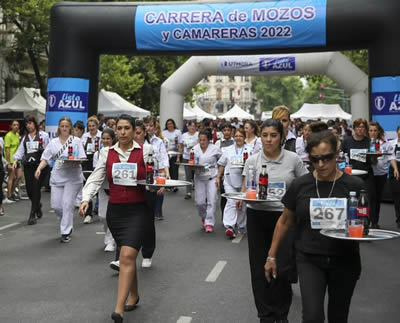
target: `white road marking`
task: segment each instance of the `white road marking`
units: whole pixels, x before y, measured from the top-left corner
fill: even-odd
[[[105,235],[105,232],[103,231],[99,232],[96,232],[97,235]]]
[[[218,278],[218,277],[227,263],[227,261],[218,261],[216,265],[214,267],[210,273],[207,277],[205,281],[208,282],[215,282]]]
[[[20,224],[21,223],[13,223],[0,227],[0,231],[3,230],[7,229],[8,228],[13,227]]]
[[[192,317],[185,316],[181,316],[177,321],[177,323],[190,323],[192,321]]]
[[[245,235],[240,233],[238,234],[237,234],[235,239],[232,240],[232,243],[236,243],[236,244],[240,243],[242,239],[244,236]]]

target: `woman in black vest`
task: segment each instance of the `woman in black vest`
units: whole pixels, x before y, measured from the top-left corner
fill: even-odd
[[[31,209],[28,221],[28,225],[32,225],[37,223],[36,218],[40,219],[42,217],[41,202],[40,204],[41,196],[41,183],[45,174],[43,173],[38,180],[34,177],[37,166],[39,165],[41,156],[49,141],[49,137],[45,132],[39,131],[39,126],[34,116],[29,115],[24,119],[25,132],[17,152],[13,155],[14,160],[13,167],[17,168],[18,161],[22,161],[24,172],[27,193],[31,202]]]

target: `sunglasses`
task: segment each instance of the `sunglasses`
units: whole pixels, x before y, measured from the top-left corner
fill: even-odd
[[[330,161],[335,157],[335,153],[328,153],[330,154],[316,156],[310,155],[309,156],[310,162],[313,163],[318,163],[319,161],[326,162]]]

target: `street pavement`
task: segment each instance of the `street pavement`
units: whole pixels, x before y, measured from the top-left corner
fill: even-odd
[[[20,201],[11,205],[5,205],[6,215],[0,218],[0,322],[53,322],[111,322],[110,315],[114,308],[116,297],[118,274],[109,268],[109,263],[113,258],[113,254],[104,252],[102,225],[98,220],[91,224],[84,225],[81,218],[75,216],[72,240],[69,244],[60,244],[58,222],[55,214],[50,212],[49,193],[44,192],[42,196],[44,215],[37,225],[26,226],[30,205],[30,201]],[[124,322],[180,323],[213,322],[258,322],[251,289],[246,235],[233,241],[225,238],[219,211],[214,233],[207,234],[202,231],[193,200],[183,200],[184,190],[180,189],[178,193],[166,192],[164,207],[165,220],[156,222],[157,245],[152,268],[141,268],[141,255],[138,260],[138,269],[140,304],[136,310],[125,314]],[[400,313],[399,293],[400,287],[400,239],[361,244],[363,270],[361,278],[356,288],[352,303],[349,323],[394,323],[399,321]],[[298,285],[293,285],[294,295],[289,318],[290,323],[301,322],[301,301]],[[383,204],[381,211],[381,224],[383,229],[396,230],[392,204]]]

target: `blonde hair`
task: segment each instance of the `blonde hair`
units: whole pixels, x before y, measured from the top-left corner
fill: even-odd
[[[70,133],[68,134],[73,135],[73,126],[72,122],[70,118],[66,116],[65,116],[61,118],[60,119],[58,124],[57,135],[58,137],[61,134],[60,125],[62,121],[67,121],[69,123],[70,127]]]
[[[155,135],[158,137],[163,140],[164,140],[164,135],[163,137],[162,132],[160,124],[158,120],[157,120],[155,124],[155,130],[156,128]]]
[[[272,111],[272,118],[280,120],[284,115],[285,114],[287,113],[289,118],[290,118],[290,109],[287,107],[283,105],[279,105],[279,106],[274,107]]]
[[[96,116],[94,115],[90,117],[87,119],[87,124],[90,122],[94,122],[98,128],[99,124],[99,122]]]

